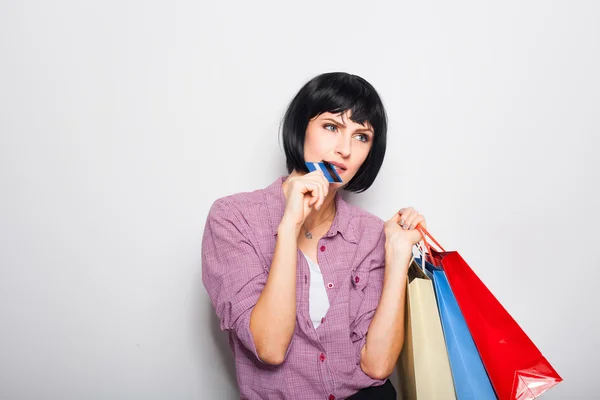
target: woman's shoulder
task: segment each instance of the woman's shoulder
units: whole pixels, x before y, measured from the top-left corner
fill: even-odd
[[[265,188],[261,188],[250,191],[243,191],[223,196],[218,198],[213,201],[213,205],[216,204],[222,204],[242,210],[246,207],[251,207],[252,205],[259,204],[264,202],[264,198]]]
[[[265,188],[248,191],[243,191],[219,197],[212,201],[208,214],[208,219],[225,219],[230,221],[239,223],[243,221],[247,224],[251,224],[252,220],[265,213],[260,210],[264,210],[265,198]]]
[[[372,213],[356,205],[347,203],[349,214],[349,223],[350,229],[354,230],[359,238],[367,238],[372,237],[375,241],[382,235],[385,223],[383,219]]]

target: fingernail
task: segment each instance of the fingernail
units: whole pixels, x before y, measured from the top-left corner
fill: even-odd
[[[413,225],[411,224],[409,228],[409,230],[413,229]]]
[[[318,210],[319,210],[321,206],[319,205],[315,208]]]
[[[400,221],[400,225],[403,226],[404,224],[404,219],[401,219]]]

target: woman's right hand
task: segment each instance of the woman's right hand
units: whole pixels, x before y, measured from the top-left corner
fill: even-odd
[[[322,171],[317,170],[300,176],[289,177],[285,191],[286,201],[286,207],[282,220],[301,226],[313,209],[319,209],[322,205],[329,191],[329,183]]]

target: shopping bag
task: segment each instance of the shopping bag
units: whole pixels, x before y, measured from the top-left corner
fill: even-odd
[[[499,400],[520,400],[533,399],[563,380],[531,340],[463,259],[457,251],[446,252],[424,227],[417,227],[425,238],[429,238],[441,251],[434,249],[429,242],[425,240],[432,262],[443,270],[462,313]]]
[[[456,396],[458,400],[496,400],[496,396],[474,342],[469,331],[444,272],[426,261],[426,269],[432,277],[444,336],[447,349]],[[414,258],[417,263],[422,266],[422,258]]]
[[[456,400],[448,357],[432,282],[425,274],[413,259],[409,267],[406,294],[405,331],[405,339],[398,364],[401,398],[405,400],[440,400]]]

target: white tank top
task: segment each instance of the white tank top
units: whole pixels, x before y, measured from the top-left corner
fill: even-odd
[[[303,251],[302,253],[306,259],[310,269],[309,309],[309,313],[315,329],[321,324],[321,320],[325,315],[330,305],[329,302],[323,277],[318,264],[314,263]]]

